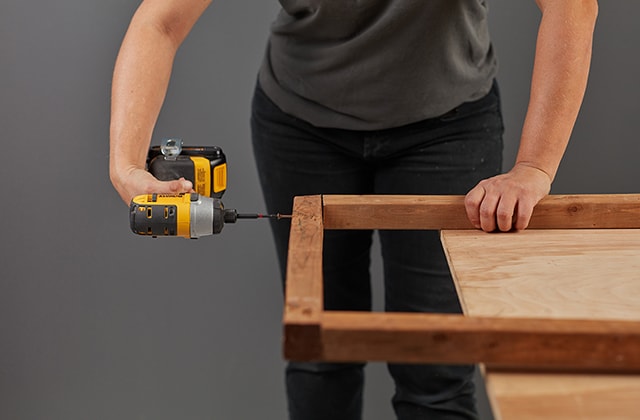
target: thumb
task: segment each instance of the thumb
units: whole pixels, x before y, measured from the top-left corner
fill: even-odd
[[[193,191],[193,186],[191,182],[183,178],[179,178],[181,179],[170,181],[158,181],[158,185],[159,189],[157,192],[177,193],[185,193]]]

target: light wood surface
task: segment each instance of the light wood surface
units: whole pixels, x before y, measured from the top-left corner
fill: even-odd
[[[576,374],[571,375],[520,373],[503,373],[487,372],[484,378],[496,420],[637,420],[640,416],[640,377],[629,375],[598,375]]]
[[[463,307],[467,315],[477,316],[524,317],[576,319],[613,319],[640,320],[640,230],[529,230],[515,233],[489,234],[477,231],[442,231],[442,238]]]
[[[546,317],[552,319],[589,319],[640,320],[640,230],[548,230],[500,234],[489,234],[471,231],[443,231],[442,237],[465,312],[469,316],[529,317]],[[485,373],[486,386],[496,418],[504,420],[555,419],[599,420],[632,419],[640,418],[640,375],[555,374],[529,373],[502,373],[488,369]]]

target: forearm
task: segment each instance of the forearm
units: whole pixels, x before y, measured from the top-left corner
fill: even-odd
[[[112,91],[110,139],[110,168],[112,178],[125,175],[128,170],[135,168],[143,168],[153,129],[163,102],[169,81],[173,60],[176,50],[174,42],[153,25],[138,21],[134,17],[132,24],[123,42],[114,71]]]
[[[593,32],[597,11],[597,0],[536,0],[543,14],[539,29],[529,105],[523,128],[515,166],[508,172],[479,182],[466,196],[465,207],[470,221],[473,225],[486,231],[500,230],[505,231],[513,229],[521,230],[527,227],[534,207],[549,191],[572,132],[585,92],[591,57]]]
[[[197,20],[208,6],[212,0],[146,0],[141,3],[132,20],[124,39],[115,65],[112,88],[110,139],[110,177],[113,184],[125,202],[134,194],[147,192],[152,189],[156,191],[188,189],[189,185],[185,183],[181,185],[175,183],[161,184],[154,178],[144,172],[145,161],[153,130],[165,97],[176,52]]]
[[[545,172],[551,182],[554,178],[570,137],[585,93],[591,58],[593,32],[597,13],[597,5],[595,1],[570,0],[568,1],[538,1],[543,14],[539,29],[532,82],[530,102],[524,124],[516,164],[531,166]]]

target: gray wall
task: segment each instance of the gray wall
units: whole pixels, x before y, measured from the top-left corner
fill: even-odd
[[[110,186],[107,173],[110,76],[115,56],[129,19],[138,2],[85,0],[35,1],[4,0],[0,6],[0,103],[2,204],[0,226],[0,419],[24,420],[145,419],[284,419],[280,345],[281,297],[275,257],[267,224],[257,221],[228,226],[221,235],[193,241],[179,239],[153,240],[136,237],[128,231],[127,209]],[[230,181],[225,204],[246,211],[262,210],[262,199],[249,143],[248,120],[249,100],[267,29],[276,9],[276,2],[218,0],[205,14],[179,54],[169,95],[155,134],[156,143],[162,136],[181,136],[188,143],[222,145],[230,161]],[[635,16],[640,12],[639,2],[608,0],[601,3],[592,76],[583,111],[553,190],[558,193],[616,193],[638,191],[638,130],[639,67]],[[491,0],[493,33],[502,64],[500,76],[507,128],[507,163],[512,161],[526,103],[538,13],[534,1]],[[391,386],[381,364],[372,364],[367,392],[366,419],[390,419],[389,401]],[[378,261],[373,269],[376,283],[380,280]]]

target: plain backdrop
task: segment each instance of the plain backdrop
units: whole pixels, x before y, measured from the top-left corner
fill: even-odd
[[[129,232],[127,209],[110,185],[108,177],[108,137],[111,75],[119,44],[138,2],[121,0],[4,0],[0,5],[0,195],[0,420],[116,420],[284,419],[286,414],[282,374],[280,281],[268,225],[256,220],[229,226],[219,235],[198,240],[141,238]],[[220,145],[230,164],[226,206],[249,212],[264,209],[249,140],[249,101],[269,26],[279,6],[275,0],[218,0],[210,7],[180,50],[167,99],[154,134],[154,145],[167,136],[178,136],[191,145]],[[552,191],[556,193],[638,193],[639,122],[637,101],[640,96],[637,19],[640,2],[620,0],[601,1],[590,84],[577,126]],[[500,74],[506,129],[505,165],[512,163],[526,106],[539,12],[534,1],[490,0],[492,33],[500,59]],[[389,401],[393,388],[381,363],[369,365],[364,419],[392,419]],[[377,303],[379,299],[380,268],[376,247],[373,271]]]

